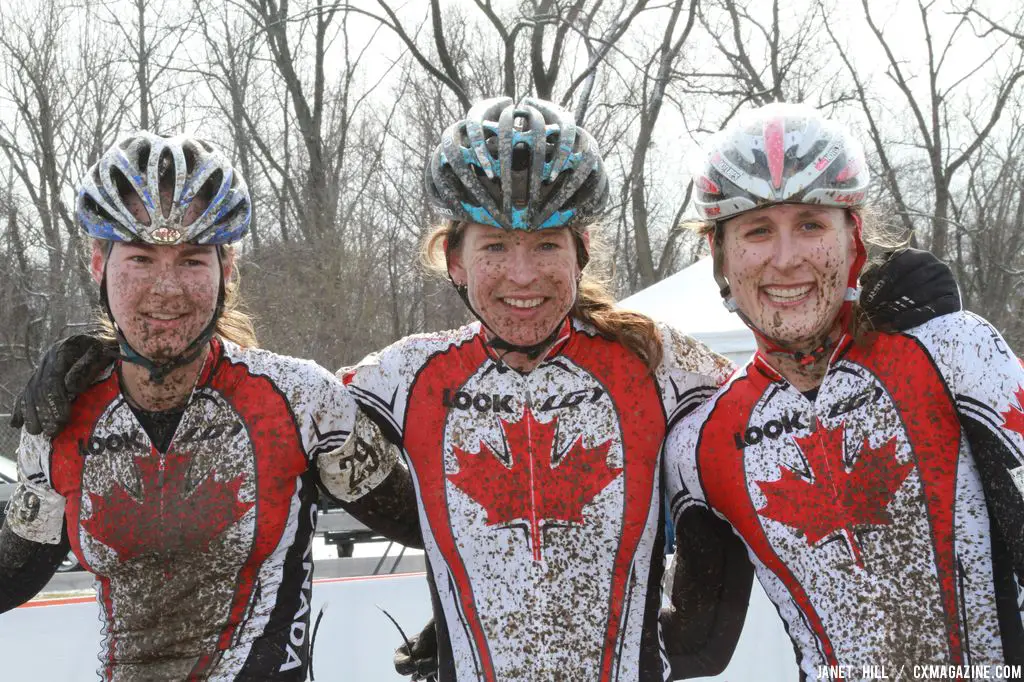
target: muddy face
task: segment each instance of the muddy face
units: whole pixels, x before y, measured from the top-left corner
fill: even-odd
[[[808,350],[817,346],[832,329],[844,298],[849,272],[855,253],[852,224],[843,209],[794,204],[773,206],[745,213],[725,222],[723,237],[724,272],[740,309],[766,334],[796,350]]]
[[[450,254],[450,271],[455,283],[467,285],[469,300],[477,312],[494,332],[507,341],[517,345],[530,345],[540,342],[550,335],[569,312],[575,300],[579,273],[574,238],[569,228],[546,229],[534,232],[514,231],[476,224],[466,226],[462,244]]]
[[[106,259],[107,296],[114,319],[131,346],[148,359],[159,362],[177,357],[197,338],[212,318],[215,311],[221,278],[221,268],[215,246],[181,245],[158,246],[143,244],[115,243]],[[102,244],[96,244],[93,251],[92,274],[98,282],[102,279],[105,253]]]

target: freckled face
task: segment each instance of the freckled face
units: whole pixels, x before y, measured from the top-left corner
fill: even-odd
[[[455,283],[467,285],[469,300],[477,312],[494,332],[510,343],[526,346],[540,342],[550,335],[569,312],[575,300],[579,272],[574,238],[569,228],[554,228],[531,232],[507,230],[471,223],[465,229],[461,246],[450,253],[450,272]]]
[[[849,271],[855,252],[852,224],[844,209],[782,204],[745,213],[725,222],[723,236],[723,269],[739,308],[767,335],[791,346],[817,345],[831,330],[844,299]]]
[[[111,312],[130,345],[145,357],[158,362],[178,356],[196,339],[212,318],[215,311],[221,275],[215,246],[177,245],[167,246],[115,243],[106,262],[107,292]],[[97,282],[101,281],[103,272],[104,247],[97,243],[93,246],[92,273]]]

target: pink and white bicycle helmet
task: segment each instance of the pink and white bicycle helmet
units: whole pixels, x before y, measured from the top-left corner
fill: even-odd
[[[853,209],[863,205],[867,196],[869,172],[862,146],[843,126],[826,119],[815,109],[801,104],[773,103],[748,112],[711,138],[704,146],[701,165],[694,174],[696,207],[701,217],[708,220],[719,221],[768,205],[782,203],[814,204]]]

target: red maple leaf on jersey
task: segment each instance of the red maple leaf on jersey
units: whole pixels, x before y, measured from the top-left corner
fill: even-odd
[[[206,474],[201,483],[190,490],[188,471],[190,457],[171,453],[165,455],[162,469],[159,456],[140,456],[135,458],[140,480],[139,500],[119,483],[114,484],[108,496],[104,497],[91,493],[92,515],[80,523],[95,538],[115,551],[121,563],[148,553],[171,553],[177,551],[200,552],[208,550],[210,542],[238,520],[253,506],[253,502],[239,502],[238,492],[242,482],[241,475],[227,482],[215,481],[213,471]]]
[[[1016,405],[1011,403],[1008,409],[1001,413],[1004,419],[1004,427],[1009,430],[1013,430],[1024,436],[1024,404],[1024,386],[1021,386],[1015,393]],[[1024,360],[1021,364],[1024,365]]]
[[[557,428],[557,417],[548,423],[539,423],[526,406],[522,419],[513,423],[501,421],[507,447],[509,466],[505,465],[482,440],[478,455],[454,448],[459,467],[458,472],[447,475],[450,481],[486,509],[488,526],[524,521],[528,525],[534,561],[541,560],[541,522],[583,523],[582,508],[622,472],[621,468],[607,466],[607,457],[611,440],[592,448],[582,447],[582,436],[578,437],[558,463],[553,463],[554,439]]]
[[[892,519],[887,507],[913,467],[911,462],[900,464],[895,459],[896,441],[895,436],[877,449],[871,448],[865,439],[855,460],[848,468],[844,454],[844,424],[833,430],[819,426],[816,431],[805,437],[794,438],[808,463],[810,480],[787,468],[782,468],[779,480],[757,482],[768,502],[759,511],[761,515],[796,529],[804,534],[809,546],[838,533],[845,537],[857,566],[864,567],[854,531],[859,527],[890,524]]]

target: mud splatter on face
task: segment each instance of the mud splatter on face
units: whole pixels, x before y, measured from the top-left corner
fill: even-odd
[[[491,329],[503,339],[517,345],[531,345],[544,340],[567,315],[575,300],[579,273],[574,238],[569,228],[546,229],[534,232],[510,231],[471,223],[466,229],[461,247],[451,255],[451,273],[457,283],[467,285],[470,302]]]
[[[843,301],[853,250],[845,212],[841,209],[794,204],[773,206],[743,214],[726,222],[723,241],[724,271],[740,309],[767,335],[795,350],[808,350],[817,346],[831,331]]]
[[[220,264],[214,246],[177,245],[163,246],[117,243],[113,247],[106,261],[107,296],[114,318],[131,346],[144,356],[158,362],[173,358],[181,354],[211,320],[215,311],[221,276]]]

